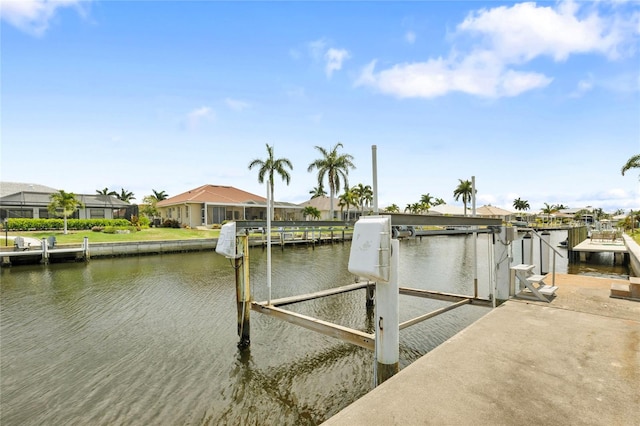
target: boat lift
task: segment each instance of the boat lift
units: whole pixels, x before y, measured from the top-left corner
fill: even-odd
[[[412,227],[433,225],[456,226],[486,227],[496,234],[501,234],[500,241],[508,241],[501,219],[475,217],[475,177],[472,177],[472,192],[473,216],[440,216],[393,214],[378,215],[377,186],[377,146],[372,145],[373,192],[373,207],[375,216],[363,216],[355,223],[349,262],[349,271],[367,279],[366,283],[343,286],[332,290],[275,300],[271,300],[271,235],[272,223],[270,213],[271,199],[270,184],[267,180],[267,222],[256,221],[230,222],[222,226],[217,252],[235,260],[238,319],[239,349],[250,346],[250,309],[342,340],[374,351],[376,359],[374,374],[376,386],[399,372],[399,330],[418,323],[439,314],[469,303],[495,306],[497,294],[497,279],[492,280],[492,301],[478,299],[477,276],[477,261],[474,257],[474,296],[448,294],[400,287],[399,259],[400,253],[399,234],[411,233]],[[371,334],[283,309],[283,305],[356,290],[367,288],[367,303],[373,302],[375,309],[375,333]],[[256,302],[251,300],[249,280],[249,254],[248,229],[266,226],[267,232],[267,275],[268,301]],[[399,294],[453,301],[452,305],[420,316],[404,323],[399,323]],[[318,221],[308,222],[298,222],[300,226],[318,226]],[[508,256],[502,256],[500,262],[507,260]],[[332,221],[330,227],[340,224]],[[297,226],[289,221],[288,226]]]
[[[250,309],[376,352],[376,383],[381,383],[398,372],[399,330],[406,328],[448,311],[467,304],[491,306],[493,301],[478,298],[476,288],[473,296],[439,292],[403,287],[399,285],[400,280],[398,268],[400,252],[399,240],[391,237],[393,226],[403,227],[439,225],[487,227],[493,233],[500,232],[501,219],[460,216],[434,216],[399,214],[387,214],[380,216],[365,216],[355,223],[348,269],[358,278],[362,277],[367,280],[327,290],[271,300],[269,284],[269,298],[265,301],[251,301],[249,278],[249,229],[265,226],[263,221],[245,221],[229,222],[222,227],[216,252],[233,260],[236,271],[236,293],[237,297],[239,348],[247,348],[250,344]],[[367,302],[373,302],[375,293],[376,333],[368,333],[323,320],[287,310],[284,306],[300,302],[353,291],[367,289]],[[398,298],[399,294],[453,302],[450,305],[401,323],[398,319]],[[307,222],[296,222],[295,226],[318,226],[317,221]]]

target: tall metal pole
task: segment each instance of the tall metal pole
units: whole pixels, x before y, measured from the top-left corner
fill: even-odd
[[[271,189],[271,184],[270,179],[267,182],[267,277],[268,299],[268,305],[272,304],[271,303],[271,240],[271,196],[272,198]]]
[[[474,298],[478,298],[478,272],[477,249],[477,239],[478,235],[477,231],[477,226],[474,225],[473,240],[473,259],[474,277],[473,281],[474,291]],[[475,180],[475,176],[472,176],[472,216],[475,217],[476,215],[476,197]]]
[[[377,178],[377,146],[372,144],[372,162],[373,184],[373,211],[375,215],[378,215],[379,210],[378,209],[378,201]]]

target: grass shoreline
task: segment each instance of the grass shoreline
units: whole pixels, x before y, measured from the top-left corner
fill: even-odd
[[[69,231],[66,235],[61,231],[32,231],[10,232],[4,236],[13,237],[19,236],[33,238],[40,240],[52,236],[56,238],[57,244],[75,244],[82,243],[86,236],[91,243],[128,242],[151,241],[210,239],[219,237],[219,229],[208,230],[173,228],[144,228],[139,231],[128,233],[108,234],[101,232],[94,232],[90,230],[76,231]],[[4,237],[0,234],[0,246],[13,246],[13,240]]]

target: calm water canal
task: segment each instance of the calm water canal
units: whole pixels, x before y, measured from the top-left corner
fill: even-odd
[[[0,416],[1,425],[83,424],[100,425],[128,424],[137,425],[160,424],[307,425],[318,424],[370,390],[373,382],[373,355],[370,351],[252,312],[251,349],[241,353],[237,348],[234,273],[229,261],[212,252],[94,260],[88,262],[3,268],[0,289]],[[401,285],[472,295],[472,237],[428,237],[401,243]],[[273,251],[272,298],[307,293],[350,283],[355,279],[347,270],[349,243],[315,247],[295,247]],[[400,332],[401,369],[406,366],[488,312],[486,307],[464,306]],[[292,305],[288,309],[355,328],[371,332],[373,316],[366,308],[364,290]],[[251,250],[251,274],[253,299],[266,300],[266,252],[258,247]],[[447,303],[400,296],[401,322],[438,308]],[[487,236],[479,237],[480,296],[488,296]],[[558,272],[567,272],[566,261],[559,264]],[[565,239],[560,234],[551,240]]]

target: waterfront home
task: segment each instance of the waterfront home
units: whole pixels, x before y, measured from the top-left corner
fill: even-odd
[[[180,225],[192,227],[204,226],[210,227],[228,220],[266,220],[266,198],[231,186],[226,186],[206,184],[158,202],[156,206],[163,222],[168,219],[177,221]],[[282,202],[274,202],[274,220],[301,220],[301,208],[297,204]]]
[[[48,218],[53,217],[48,210],[51,194],[59,192],[59,189],[37,184],[9,182],[0,182],[0,220],[7,218]],[[113,196],[96,194],[76,194],[76,198],[84,205],[76,211],[68,218],[79,219],[97,219],[130,218],[132,205]]]

